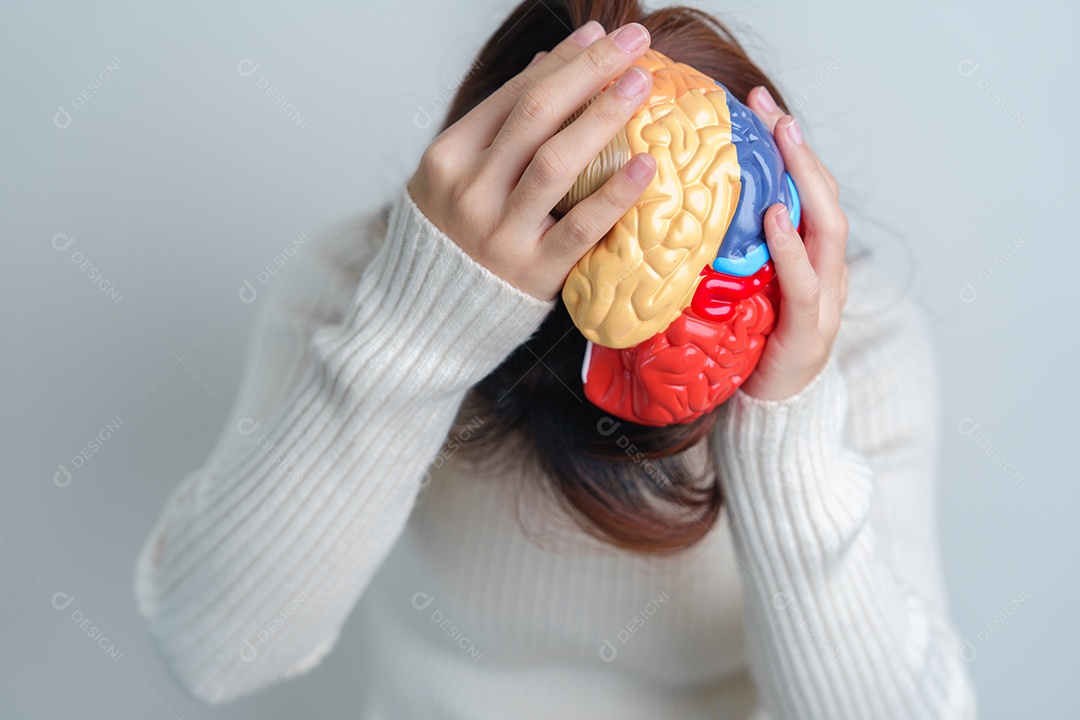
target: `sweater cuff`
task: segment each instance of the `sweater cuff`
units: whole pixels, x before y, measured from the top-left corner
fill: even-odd
[[[848,399],[846,386],[835,356],[831,355],[823,367],[801,391],[789,397],[777,400],[756,398],[739,389],[724,403],[725,449],[732,451],[741,448],[744,454],[749,449],[768,460],[779,460],[786,454],[789,459],[836,446],[845,419]]]
[[[843,447],[843,433],[848,405],[848,390],[834,355],[804,389],[791,397],[780,400],[757,399],[739,390],[730,398],[718,424],[718,460],[734,515],[748,523],[746,529],[755,528],[759,543],[763,539],[760,532],[773,536],[764,541],[797,552],[815,546],[826,554],[836,549],[828,539],[842,545],[848,531],[859,525],[868,511],[873,477],[860,457]]]
[[[483,378],[535,332],[555,304],[555,300],[541,300],[516,287],[480,264],[430,221],[404,187],[393,205],[385,240],[360,279],[344,323],[316,336],[316,344],[328,362],[339,365],[349,378],[349,371],[359,372],[361,367],[350,367],[350,359],[368,355],[373,344],[394,359],[396,367],[420,380],[423,391],[464,391]]]

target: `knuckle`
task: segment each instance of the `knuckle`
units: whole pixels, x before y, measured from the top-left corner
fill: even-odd
[[[553,98],[550,91],[540,84],[533,84],[523,91],[518,102],[518,107],[522,120],[538,124],[545,124],[550,120],[554,112]]]
[[[563,232],[565,239],[570,247],[575,247],[590,242],[594,233],[594,225],[588,215],[584,212],[572,212],[563,217],[564,225]]]
[[[795,154],[796,156],[796,163],[801,167],[803,172],[812,178],[814,183],[822,183],[826,182],[825,175],[819,163],[805,145],[799,147]]]
[[[508,103],[514,101],[519,101],[532,82],[527,74],[523,71],[505,82],[493,95],[497,95],[500,100]]]
[[[423,152],[420,159],[420,167],[425,176],[436,182],[446,182],[451,177],[453,164],[448,152],[441,142],[437,138]]]
[[[592,103],[584,115],[592,114],[592,124],[603,129],[606,134],[612,135],[624,126],[634,111],[634,106],[630,106],[626,100],[612,92],[604,91],[596,102]]]
[[[609,79],[616,69],[618,59],[610,47],[602,43],[597,46],[591,48],[581,54],[581,60],[587,72],[597,78]]]
[[[555,249],[557,254],[567,256],[571,255],[577,257],[581,255],[582,249],[591,245],[595,239],[596,232],[591,218],[583,212],[575,212],[584,208],[579,205],[574,211],[564,216],[557,227],[557,231],[554,235],[555,239]]]
[[[519,98],[529,86],[529,81],[524,71],[506,81],[502,88],[503,92]]]
[[[818,283],[810,283],[799,291],[796,298],[800,305],[806,308],[816,308],[820,301],[820,287]]]
[[[570,168],[564,153],[550,143],[546,143],[539,148],[533,158],[533,170],[534,178],[539,184],[547,186],[555,184],[570,174]]]
[[[833,282],[829,280],[822,280],[820,293],[834,303],[837,303],[842,295],[843,289],[841,284]]]
[[[832,231],[838,235],[845,236],[849,233],[849,221],[846,215],[842,212],[838,212],[831,224]]]
[[[835,178],[830,171],[822,167],[822,171],[824,175],[826,180],[833,192],[838,198],[839,195],[839,187],[837,182]]]
[[[624,175],[617,174],[604,183],[595,195],[597,203],[602,207],[606,215],[620,216],[628,210],[644,191],[631,185]]]
[[[466,183],[456,188],[455,195],[455,200],[460,213],[467,216],[471,216],[477,214],[480,208],[485,206],[482,195],[481,189],[476,184],[470,183]]]

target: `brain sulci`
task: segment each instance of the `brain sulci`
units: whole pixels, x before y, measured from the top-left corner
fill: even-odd
[[[787,207],[794,226],[800,229],[801,213],[798,191],[765,124],[719,82],[650,48],[636,63],[652,74],[654,86],[647,100],[583,172],[553,211],[563,215],[599,187],[632,156],[647,151],[657,163],[656,175],[636,203],[574,266],[563,285],[562,299],[574,323],[587,339],[581,379],[588,400],[611,414],[632,422],[656,426],[691,422],[726,400],[755,369],[768,335],[775,326],[779,295],[762,225],[765,211],[778,201]],[[595,97],[563,123],[575,121]]]

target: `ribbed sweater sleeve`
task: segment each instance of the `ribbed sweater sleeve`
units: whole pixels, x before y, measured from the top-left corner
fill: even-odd
[[[724,405],[717,428],[717,463],[729,506],[733,543],[745,589],[745,622],[750,668],[772,718],[810,719],[973,718],[975,699],[970,678],[958,653],[961,642],[948,620],[934,532],[934,472],[938,421],[934,361],[926,330],[911,301],[903,298],[889,307],[853,311],[825,368],[799,394],[781,401],[758,400],[739,390]],[[882,298],[889,293],[867,289],[885,283],[880,276],[852,268],[852,296]]]
[[[369,232],[309,246],[290,259],[261,301],[234,409],[209,460],[177,484],[138,556],[133,584],[140,612],[167,667],[184,688],[210,705],[226,701],[312,668],[334,646],[346,618],[403,529],[427,469],[436,456],[466,392],[535,331],[555,303],[530,296],[479,265],[422,214],[406,189],[394,202],[384,240]]]

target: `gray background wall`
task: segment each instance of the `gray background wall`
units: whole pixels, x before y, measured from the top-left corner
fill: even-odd
[[[208,454],[235,395],[249,326],[259,305],[238,300],[245,281],[262,287],[259,274],[295,240],[374,205],[407,177],[432,132],[413,123],[419,106],[438,114],[438,103],[512,4],[487,0],[462,3],[219,3],[179,0],[157,3],[5,3],[0,11],[0,67],[4,67],[0,140],[0,228],[3,244],[3,498],[1,509],[0,715],[7,717],[202,717],[293,717],[312,704],[326,717],[348,716],[351,673],[361,672],[347,637],[317,672],[216,711],[192,706],[156,659],[135,609],[130,586],[135,555],[172,486]],[[1061,2],[994,3],[923,0],[816,3],[703,3],[729,21],[795,104],[810,139],[843,185],[854,241],[865,242],[924,309],[935,337],[943,382],[939,521],[953,619],[965,638],[984,718],[1075,716],[1080,628],[1072,601],[1080,593],[1077,446],[1076,239],[1080,107],[1074,87],[1076,4]],[[103,651],[72,617],[87,617],[115,647]],[[272,84],[294,109],[288,112],[263,92]],[[96,435],[110,437],[96,450],[86,449]],[[54,594],[71,602],[55,610]]]

